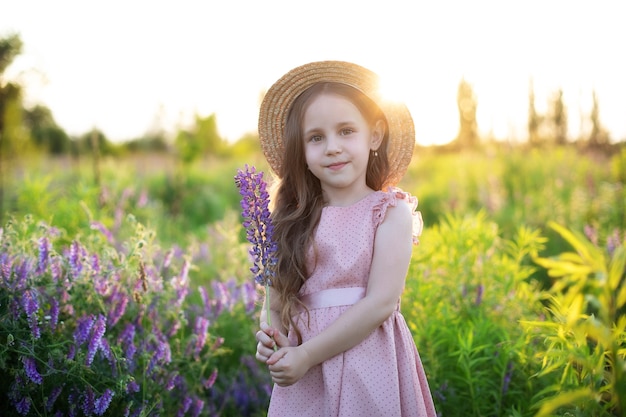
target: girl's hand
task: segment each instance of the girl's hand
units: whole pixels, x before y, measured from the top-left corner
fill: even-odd
[[[291,345],[287,337],[274,328],[268,326],[265,322],[260,324],[261,329],[256,334],[257,346],[256,359],[266,363],[275,351],[275,347],[287,347]]]
[[[310,358],[305,349],[300,346],[298,347],[281,347],[276,353],[275,351],[266,362],[269,366],[270,374],[274,382],[280,386],[288,386],[293,384],[302,378],[311,367]]]

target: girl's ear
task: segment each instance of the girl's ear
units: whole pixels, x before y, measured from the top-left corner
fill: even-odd
[[[385,124],[382,120],[378,120],[372,129],[371,136],[371,140],[370,147],[372,151],[377,150],[380,146],[384,137],[385,131]]]

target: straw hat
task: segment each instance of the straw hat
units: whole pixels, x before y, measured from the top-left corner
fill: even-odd
[[[389,131],[388,153],[390,173],[387,185],[396,185],[404,175],[411,160],[415,144],[415,137],[413,121],[408,109],[404,104],[383,100],[378,93],[378,76],[370,70],[352,63],[340,61],[320,61],[303,65],[291,70],[272,85],[266,94],[261,105],[258,126],[261,148],[272,170],[280,176],[284,153],[283,132],[289,110],[295,99],[313,84],[320,82],[337,82],[349,85],[363,92],[379,106],[387,120]]]

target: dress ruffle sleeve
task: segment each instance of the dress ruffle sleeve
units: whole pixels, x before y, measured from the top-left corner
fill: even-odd
[[[412,210],[412,219],[413,217],[412,231],[413,243],[418,246],[423,227],[423,221],[421,212],[417,210],[418,202],[417,198],[398,188],[389,188],[387,191],[383,192],[381,200],[373,207],[373,218],[375,226],[381,225],[385,217],[388,206],[396,207],[399,199],[407,201],[410,205]]]

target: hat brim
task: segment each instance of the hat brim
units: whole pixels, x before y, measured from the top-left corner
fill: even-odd
[[[413,120],[405,104],[386,100],[380,96],[378,76],[373,72],[356,64],[340,61],[320,61],[306,64],[291,70],[274,83],[267,92],[261,105],[258,126],[261,148],[272,170],[280,177],[284,154],[283,133],[288,113],[295,99],[311,86],[319,82],[336,82],[349,85],[364,93],[378,105],[387,119],[389,132],[388,153],[390,173],[385,185],[396,185],[405,174],[412,157],[415,145],[415,136]]]

